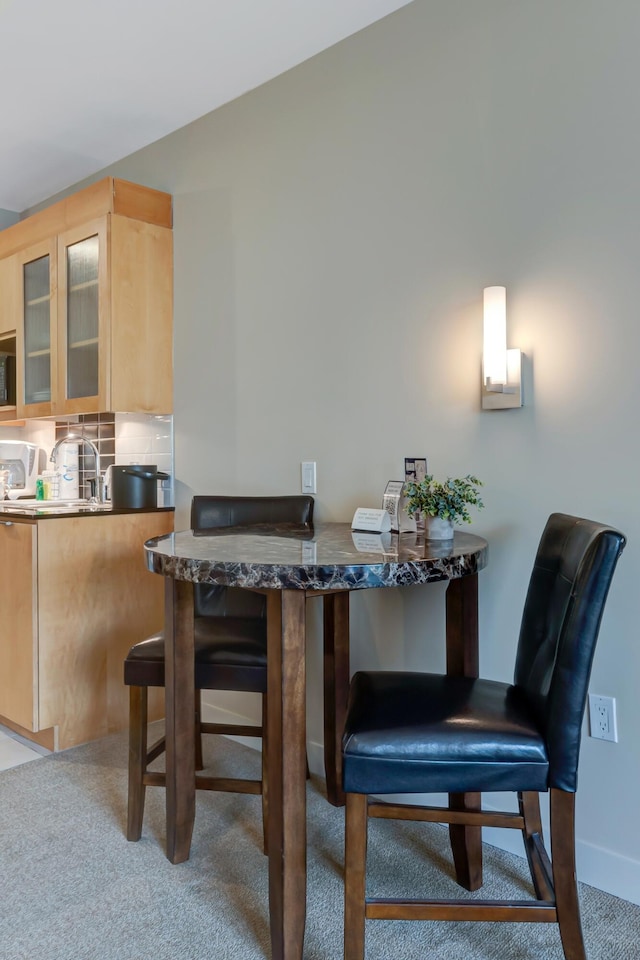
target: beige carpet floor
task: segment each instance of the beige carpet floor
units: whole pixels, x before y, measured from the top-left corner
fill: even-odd
[[[164,792],[149,788],[143,838],[133,845],[124,839],[127,747],[125,735],[117,735],[0,773],[0,960],[255,960],[269,956],[267,862],[261,851],[260,798],[199,792],[192,856],[187,863],[173,867],[164,856]],[[556,925],[371,922],[367,926],[367,960],[563,960]],[[304,960],[339,960],[342,956],[342,886],[343,814],[324,800],[322,781],[313,778],[308,785],[308,911]],[[459,890],[453,881],[446,828],[438,825],[401,824],[379,821],[372,824],[369,869],[372,893],[400,895],[456,896]],[[637,960],[640,956],[640,908],[582,884],[580,890],[588,960]],[[525,860],[486,846],[483,897],[529,897]],[[216,741],[216,765],[258,776],[259,755],[238,743]]]

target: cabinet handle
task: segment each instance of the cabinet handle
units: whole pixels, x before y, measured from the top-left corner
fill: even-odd
[[[2,525],[7,526],[11,526],[13,525],[13,521],[1,521]]]

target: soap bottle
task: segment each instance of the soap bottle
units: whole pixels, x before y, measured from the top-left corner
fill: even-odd
[[[36,496],[36,500],[45,500],[44,485],[43,479],[40,475],[36,480],[35,490]]]

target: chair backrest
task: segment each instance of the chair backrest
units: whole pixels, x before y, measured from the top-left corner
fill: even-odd
[[[540,540],[525,602],[513,681],[525,690],[545,734],[549,756],[549,786],[572,792],[576,790],[581,730],[594,652],[605,604],[617,561],[626,543],[624,535],[612,528],[587,520],[557,513],[550,516]]]
[[[196,529],[215,529],[238,526],[292,524],[303,527],[310,527],[313,519],[314,498],[306,495],[278,496],[215,496],[199,495],[193,497],[191,508],[191,528]],[[266,616],[266,601],[264,596],[245,590],[197,583],[194,588],[194,616],[207,616],[262,617]]]
[[[313,497],[305,495],[291,496],[194,496],[191,508],[191,526],[195,529],[206,529],[257,524],[277,524],[281,523],[307,525],[312,523],[314,503]]]

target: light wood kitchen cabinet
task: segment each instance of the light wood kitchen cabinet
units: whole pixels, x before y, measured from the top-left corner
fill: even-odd
[[[8,257],[0,260],[0,353],[15,358],[16,352],[15,311],[15,285],[14,280],[16,268],[14,258]],[[0,421],[14,421],[17,415],[15,373],[15,359],[10,369],[5,369],[5,374],[9,379],[9,398],[5,404],[3,397],[0,406]]]
[[[64,749],[128,727],[128,691],[123,682],[123,660],[132,645],[163,627],[163,578],[146,571],[143,541],[173,530],[173,511],[147,513],[46,518],[42,520],[0,520],[0,607],[3,611],[3,629],[0,635],[0,722],[50,749]],[[153,716],[163,716],[162,691],[154,691]]]
[[[54,398],[57,392],[56,334],[57,330],[57,258],[55,241],[47,240],[30,246],[13,258],[17,273],[15,280],[18,293],[14,298],[19,314],[16,319],[17,379],[17,402],[21,416],[30,417],[50,416],[54,411]]]
[[[37,697],[37,650],[36,617],[34,609],[34,583],[37,591],[37,580],[34,562],[37,553],[36,524],[1,521],[0,526],[0,607],[3,612],[4,623],[0,642],[0,714],[29,731],[36,729]]]
[[[16,338],[14,333],[4,334],[0,333],[0,351],[3,367],[1,372],[2,386],[2,401],[0,405],[0,422],[16,426],[25,424],[22,420],[16,420],[17,415],[15,374],[16,370]],[[5,389],[7,398],[5,403]]]
[[[15,331],[17,358],[17,417],[26,418],[112,411],[164,414],[172,413],[172,330],[173,296],[172,212],[170,195],[109,177],[0,232],[0,322]]]
[[[14,280],[16,267],[13,257],[6,257],[0,260],[0,337],[11,334],[15,336],[16,322],[15,284]]]

